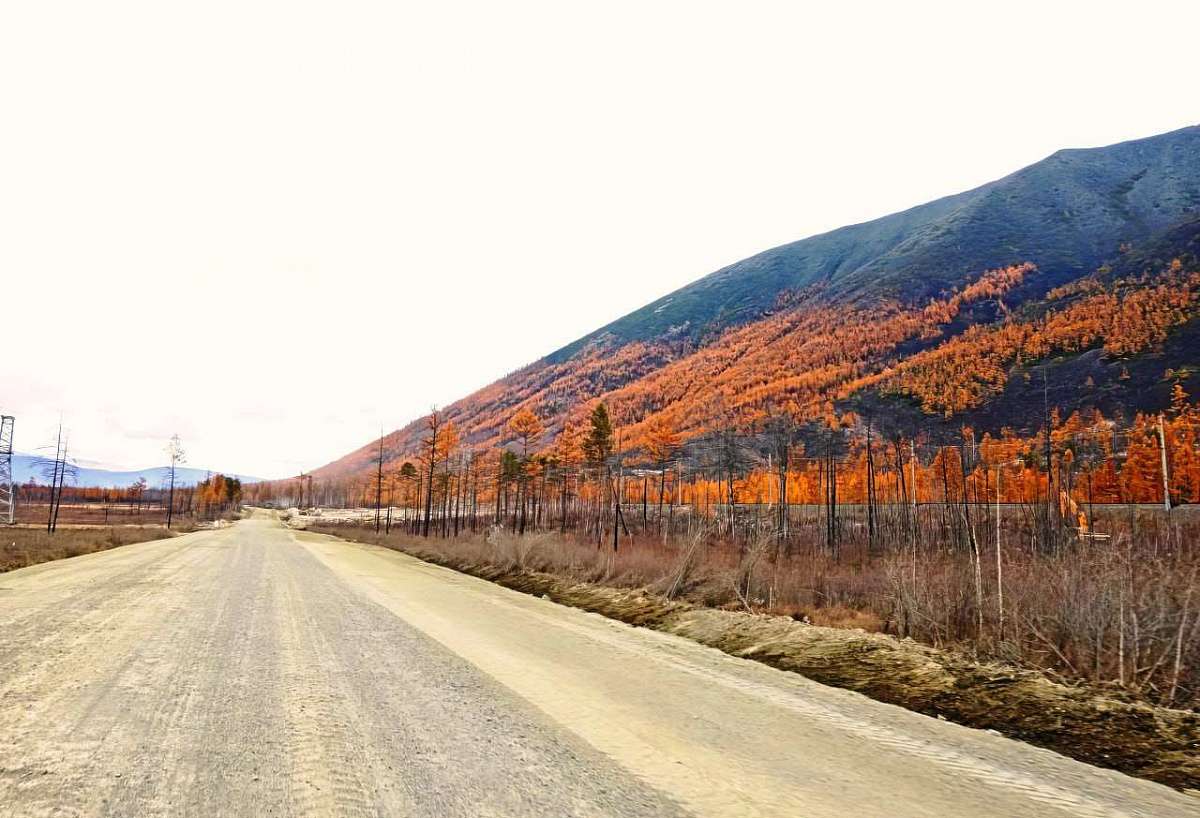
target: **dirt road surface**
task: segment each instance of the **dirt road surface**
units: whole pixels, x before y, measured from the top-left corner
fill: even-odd
[[[723,816],[1198,816],[1200,799],[1082,764],[1001,737],[930,719],[658,633],[633,628],[419,562],[399,553],[284,529],[265,515],[224,530],[135,545],[0,575],[0,816]]]

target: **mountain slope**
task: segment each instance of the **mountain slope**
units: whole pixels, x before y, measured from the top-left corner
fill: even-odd
[[[544,419],[550,436],[572,417],[581,417],[587,402],[602,396],[636,445],[639,426],[658,414],[686,433],[698,432],[719,413],[751,418],[768,406],[782,406],[809,417],[874,386],[872,376],[975,325],[1000,321],[1022,304],[1036,302],[1052,289],[1086,276],[1105,262],[1156,240],[1200,214],[1200,126],[1098,149],[1064,150],[995,182],[873,221],[847,227],[767,251],[713,273],[598,330],[445,409],[469,445],[488,446],[506,442],[505,423],[518,408],[529,407]],[[373,443],[315,472],[326,478],[360,471],[373,456]],[[411,454],[423,430],[417,421],[389,437],[389,450]]]
[[[1115,252],[1121,243],[1138,242],[1176,223],[1200,207],[1200,126],[1102,148],[1062,151],[995,182],[869,222],[845,227],[778,247],[723,268],[584,337],[551,355],[552,361],[571,355],[595,338],[611,335],[625,341],[649,339],[685,324],[693,333],[750,319],[771,306],[777,292],[822,283],[840,299],[875,295],[927,297],[983,270],[1029,260],[1054,275],[1047,279],[1051,285],[1087,272]]]
[[[1174,384],[1184,381],[1200,367],[1200,218],[1176,225],[1087,275],[1022,304],[997,321],[980,321],[925,348],[906,355],[889,368],[852,384],[853,399],[847,404],[876,417],[887,416],[887,425],[910,429],[956,428],[967,422],[984,429],[1026,429],[1037,424],[1044,399],[1064,417],[1074,411],[1096,408],[1109,417],[1129,416],[1139,411],[1158,411],[1170,405]]]

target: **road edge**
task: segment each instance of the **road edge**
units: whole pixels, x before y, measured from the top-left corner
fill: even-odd
[[[644,590],[627,590],[565,580],[557,576],[452,558],[422,549],[419,543],[400,544],[308,531],[331,540],[385,547],[427,562],[563,605],[589,611],[623,623],[680,636],[736,657],[753,660],[830,686],[852,690],[876,700],[973,728],[991,730],[1076,760],[1160,783],[1191,795],[1200,795],[1200,714],[1114,699],[1097,690],[1060,684],[1039,673],[997,664],[977,663],[951,653],[887,635],[809,625],[785,617],[706,608],[667,599]]]

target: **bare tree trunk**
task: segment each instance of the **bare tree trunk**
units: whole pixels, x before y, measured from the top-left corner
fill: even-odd
[[[384,438],[381,430],[379,442],[377,465],[375,506],[375,531],[377,535],[380,531],[381,517],[381,505],[383,486],[382,471],[384,456]]]
[[[866,426],[866,431],[867,499],[869,551],[874,554],[876,547],[877,529],[875,503],[874,465],[873,452],[872,425],[869,421]]]

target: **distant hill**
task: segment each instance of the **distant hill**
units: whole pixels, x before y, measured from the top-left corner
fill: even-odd
[[[544,420],[549,438],[601,397],[636,447],[640,428],[652,417],[663,417],[686,435],[698,433],[719,414],[752,419],[773,405],[810,418],[840,406],[910,414],[915,421],[1036,422],[1034,415],[1002,408],[1021,389],[1038,358],[1018,349],[1012,360],[995,349],[982,379],[952,382],[938,366],[956,352],[955,339],[1021,322],[1024,334],[1047,315],[1098,323],[1096,331],[1059,346],[1042,344],[1050,357],[1082,355],[1105,370],[1088,373],[1068,397],[1074,405],[1141,408],[1165,399],[1164,371],[1200,367],[1192,303],[1182,305],[1136,349],[1106,339],[1105,333],[1127,332],[1129,322],[1166,313],[1130,302],[1130,320],[1107,325],[1087,311],[1114,308],[1141,286],[1191,293],[1176,274],[1168,284],[1159,278],[1171,253],[1190,253],[1200,212],[1200,125],[1157,136],[1096,149],[1063,150],[995,182],[888,216],[784,245],[723,268],[587,335],[444,409],[469,446],[507,444],[506,421],[520,408],[530,408]],[[375,454],[374,442],[314,472],[324,478],[359,473]],[[417,421],[389,436],[387,447],[401,457],[413,453],[423,429]],[[1115,281],[1116,272],[1136,270],[1147,271],[1145,279]],[[929,364],[910,365],[902,378],[893,373],[918,354]],[[1088,282],[1086,292],[1062,295],[1072,282]],[[1099,374],[1108,386],[1089,396]],[[970,370],[974,365],[969,355],[955,365]],[[1000,385],[1009,374],[1022,380]]]
[[[119,471],[96,468],[76,467],[75,478],[68,484],[80,487],[97,487],[101,488],[126,487],[144,478],[149,488],[156,488],[166,484],[169,474],[168,467],[156,467],[130,471]],[[15,483],[23,484],[32,479],[43,484],[49,483],[38,464],[39,459],[36,455],[13,453],[13,474]],[[185,467],[176,469],[176,485],[193,485],[202,481],[215,471]],[[243,483],[261,482],[259,478],[240,475],[226,475],[239,478]]]

